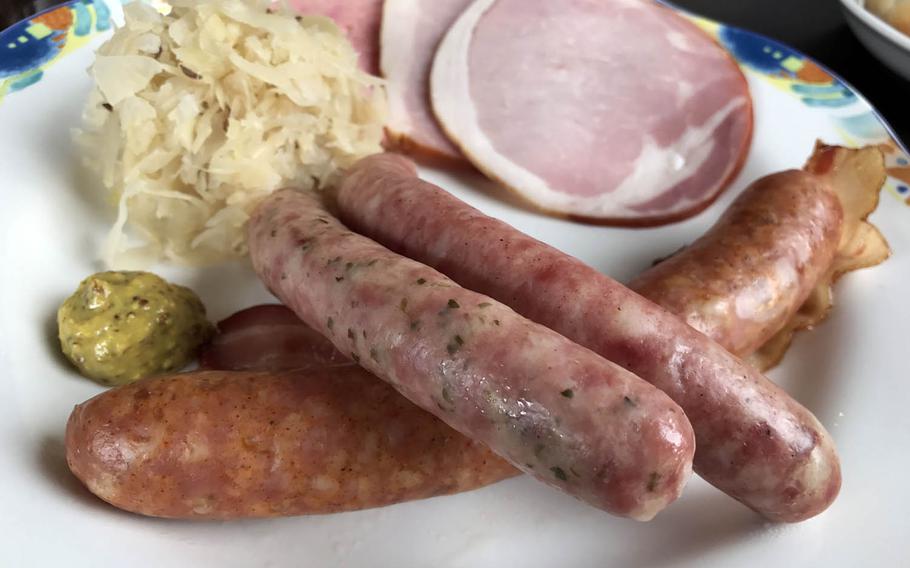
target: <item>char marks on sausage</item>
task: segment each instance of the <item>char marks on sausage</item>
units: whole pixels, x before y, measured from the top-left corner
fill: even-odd
[[[729,55],[699,28],[676,13],[647,0],[477,0],[462,14],[439,46],[431,74],[432,106],[445,131],[477,168],[546,211],[592,221],[624,225],[654,225],[691,216],[711,203],[739,171],[751,141],[752,122],[751,101],[744,76]]]
[[[248,223],[248,238],[253,266],[267,287],[308,324],[323,333],[339,349],[421,407],[428,410],[465,435],[482,442],[527,473],[607,511],[642,520],[650,518],[678,497],[688,476],[694,443],[691,427],[679,407],[665,395],[618,366],[546,328],[529,321],[491,298],[466,290],[431,268],[397,255],[340,225],[313,193],[283,189],[264,199]]]
[[[400,156],[380,155],[361,160],[343,179],[337,197],[344,222],[401,253],[429,264],[467,287],[495,297],[531,319],[548,326],[637,374],[669,394],[686,412],[695,430],[697,442],[695,468],[706,480],[772,520],[791,522],[806,519],[824,510],[836,498],[841,482],[839,461],[830,436],[811,413],[759,373],[673,315],[585,264],[498,221],[486,216],[442,190],[417,178],[413,164]]]

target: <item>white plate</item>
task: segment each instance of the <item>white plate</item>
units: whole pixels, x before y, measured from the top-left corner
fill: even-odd
[[[841,4],[848,23],[863,45],[878,58],[901,76],[910,81],[910,37],[889,24],[865,8],[865,0],[841,0]]]
[[[814,332],[800,334],[783,365],[770,375],[818,415],[836,439],[843,460],[844,484],[839,500],[822,516],[795,526],[772,526],[696,478],[681,499],[648,525],[609,516],[523,477],[470,493],[348,514],[229,523],[190,523],[143,518],[115,510],[88,494],[68,472],[63,458],[63,427],[73,405],[101,391],[62,361],[56,346],[54,316],[58,304],[84,276],[99,269],[97,250],[110,219],[91,198],[94,182],[81,177],[69,136],[90,86],[85,71],[93,52],[79,43],[99,44],[104,34],[79,36],[70,28],[67,59],[44,69],[43,79],[17,93],[9,85],[35,82],[32,70],[4,80],[3,69],[12,59],[0,44],[0,115],[4,135],[0,141],[0,267],[0,481],[0,566],[388,566],[481,567],[624,566],[896,566],[910,562],[910,435],[910,384],[903,355],[910,332],[910,304],[904,291],[910,274],[910,216],[901,194],[910,180],[891,179],[874,220],[893,244],[894,257],[882,266],[846,276],[837,287],[837,306],[831,318]],[[514,206],[497,188],[479,178],[426,170],[425,175],[467,201],[623,280],[702,233],[750,180],[773,171],[801,165],[818,137],[830,143],[887,145],[893,175],[910,177],[906,162],[867,103],[798,54],[762,38],[700,22],[744,62],[755,99],[757,121],[754,148],[737,183],[716,205],[690,221],[655,230],[626,230],[591,227],[539,216]],[[270,297],[245,265],[240,263],[202,271],[160,267],[159,273],[197,289],[215,319]],[[97,24],[90,0],[78,5]]]

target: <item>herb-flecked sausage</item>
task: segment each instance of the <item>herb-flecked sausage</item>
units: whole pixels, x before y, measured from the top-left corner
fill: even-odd
[[[526,319],[494,300],[463,288],[435,270],[394,253],[346,228],[330,214],[316,194],[284,189],[263,200],[248,223],[248,239],[253,266],[267,287],[306,323],[325,334],[339,350],[462,433],[485,444],[520,469],[553,486],[612,513],[642,520],[649,519],[678,497],[689,474],[694,444],[691,428],[681,410],[671,399],[629,372],[552,331]]]
[[[685,411],[695,430],[697,442],[695,469],[704,479],[773,521],[793,522],[812,517],[827,508],[839,492],[841,478],[839,461],[830,436],[810,412],[759,373],[672,314],[583,263],[480,212],[437,187],[418,179],[413,164],[398,155],[377,155],[362,160],[349,171],[336,193],[341,215],[348,225],[399,252],[436,268],[465,286],[496,298],[532,320],[548,326],[637,374],[670,395]]]

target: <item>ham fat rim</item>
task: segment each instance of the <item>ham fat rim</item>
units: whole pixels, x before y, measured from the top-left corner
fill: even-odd
[[[600,84],[609,97],[559,106],[560,98],[549,93],[545,102],[524,94],[540,91],[539,84],[509,85],[522,76],[512,69],[544,69],[549,52],[541,56],[544,61],[528,61],[528,42],[511,50],[515,58],[493,69],[487,57],[473,56],[485,19],[511,0],[476,0],[450,29],[436,53],[431,76],[432,108],[444,131],[478,169],[544,212],[587,222],[623,226],[656,226],[690,217],[710,205],[738,174],[749,151],[753,126],[752,105],[745,77],[730,55],[700,29],[674,12],[649,1],[616,0],[596,5],[608,10],[624,9],[644,19],[644,26],[663,26],[665,44],[644,55],[644,68],[673,55],[681,60],[664,64],[664,69],[636,68],[630,72],[622,61],[640,50],[621,50],[622,45],[609,45],[610,56],[598,62],[618,61],[619,72]],[[501,53],[508,49],[510,40],[523,34],[536,39],[553,35],[575,51],[576,42],[607,33],[580,33],[565,40],[559,33],[521,28],[536,20],[559,26],[558,14],[548,12],[503,30],[505,17],[499,16],[484,38]],[[587,81],[594,75],[573,75],[563,68],[579,62],[579,58],[551,60],[549,88],[561,88],[568,80]],[[486,79],[495,86],[486,94],[472,82],[472,66],[485,65]],[[686,98],[668,117],[666,97],[654,99],[651,92],[662,87],[673,91],[662,94]],[[606,85],[617,77],[631,77],[636,94],[625,88],[612,93]],[[570,97],[590,91],[587,82],[559,92]],[[555,5],[533,2],[527,10],[556,10]],[[635,119],[618,128],[611,109],[619,116]],[[701,73],[700,90],[685,77]],[[546,103],[542,118],[533,115],[535,105]],[[657,82],[654,75],[659,70],[670,75]],[[517,106],[531,105],[531,118]],[[600,120],[600,133],[586,130]],[[562,73],[569,79],[553,81],[554,74]],[[637,109],[639,99],[652,106]],[[612,12],[606,21],[619,20]],[[481,124],[502,119],[503,124]],[[698,124],[680,124],[692,118]],[[554,188],[553,177],[561,178]],[[478,104],[478,94],[486,98]]]

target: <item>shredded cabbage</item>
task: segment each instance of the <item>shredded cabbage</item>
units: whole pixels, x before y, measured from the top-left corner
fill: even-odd
[[[254,0],[175,0],[166,16],[140,1],[125,5],[125,23],[99,50],[90,72],[96,82],[84,112],[84,127],[75,134],[88,166],[99,174],[103,186],[117,205],[117,218],[102,251],[103,261],[112,268],[139,268],[161,259],[190,264],[207,264],[247,254],[243,227],[258,201],[280,187],[322,188],[332,185],[343,170],[362,157],[380,151],[386,104],[380,80],[358,69],[356,52],[334,23],[322,17],[298,16]]]

